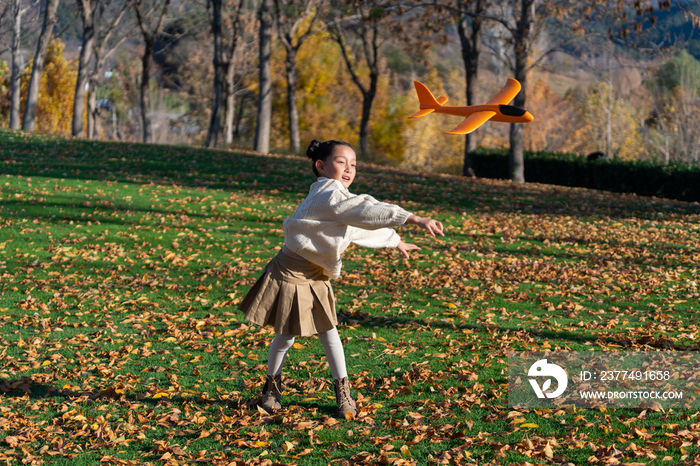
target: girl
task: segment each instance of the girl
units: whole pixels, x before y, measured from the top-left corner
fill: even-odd
[[[269,349],[267,377],[262,396],[262,407],[269,411],[281,408],[281,371],[288,350],[293,344],[296,336],[319,335],[333,376],[339,418],[357,414],[356,404],[351,394],[342,343],[336,330],[337,320],[334,297],[329,278],[338,278],[341,268],[341,255],[351,242],[366,247],[395,247],[408,259],[409,251],[421,249],[416,245],[404,243],[392,228],[408,222],[424,228],[434,237],[437,233],[443,236],[443,225],[437,221],[416,216],[396,205],[380,202],[368,195],[356,195],[347,191],[356,175],[356,154],[351,145],[345,142],[332,140],[321,143],[314,140],[307,149],[307,156],[313,160],[312,168],[318,179],[311,186],[309,194],[292,216],[283,222],[285,241],[284,247],[267,265],[259,278],[238,306],[245,314],[245,319],[256,324],[274,326],[276,335]]]

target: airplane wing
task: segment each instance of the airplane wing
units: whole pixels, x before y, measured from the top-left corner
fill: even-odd
[[[490,100],[487,103],[487,105],[503,104],[507,104],[518,94],[521,89],[520,83],[516,80],[512,78],[508,78],[506,85]]]
[[[457,135],[470,133],[476,129],[497,114],[496,112],[490,111],[484,111],[482,112],[478,112],[471,115],[463,121],[463,122],[450,132],[446,132],[446,134],[453,134]]]
[[[497,113],[490,111],[485,111],[472,114],[454,129],[446,134],[467,134],[473,131],[490,119],[494,117]],[[487,105],[506,105],[516,96],[521,89],[520,83],[516,80],[512,78],[508,78],[506,85],[490,100],[487,103]]]

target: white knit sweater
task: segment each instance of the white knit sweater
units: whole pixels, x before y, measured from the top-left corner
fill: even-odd
[[[401,237],[391,227],[404,224],[411,213],[396,205],[378,201],[370,195],[354,195],[344,188],[340,181],[320,176],[317,181],[311,185],[309,194],[299,206],[293,215],[283,222],[286,246],[293,252],[315,264],[323,267],[325,275],[331,278],[338,278],[342,267],[341,255],[351,242],[364,247],[397,247]]]

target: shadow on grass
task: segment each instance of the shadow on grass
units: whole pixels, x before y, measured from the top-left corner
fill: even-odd
[[[171,397],[163,396],[155,398],[147,396],[146,393],[130,393],[111,387],[102,390],[78,391],[62,389],[36,381],[29,377],[24,376],[18,379],[0,379],[0,395],[10,398],[22,398],[27,397],[31,399],[59,398],[82,398],[86,401],[106,400],[136,402],[144,403],[153,406],[161,405],[166,406],[183,406],[190,403],[201,405],[219,406],[234,409],[244,409],[249,410],[250,414],[259,413],[260,397],[232,399],[213,399],[201,396],[197,397],[175,395]],[[337,414],[337,408],[334,402],[330,401],[326,403],[288,401],[292,398],[288,396],[282,410],[270,413],[270,423],[282,424],[282,417],[292,410],[309,410],[316,409],[322,414],[332,417]],[[296,381],[286,378],[283,388],[287,385],[296,385]],[[262,389],[262,384],[256,387],[248,386],[259,393]]]
[[[1,132],[0,167],[5,174],[145,184],[154,183],[186,187],[269,194],[273,188],[276,196],[301,201],[314,179],[307,159],[293,156],[277,156],[180,146],[149,145],[137,143],[100,142],[78,139],[69,140]],[[694,204],[546,185],[521,185],[500,181],[471,179],[415,172],[370,165],[361,165],[353,192],[370,192],[373,196],[401,204],[410,201],[425,209],[460,214],[466,211],[544,213],[579,217],[602,216],[619,218],[636,217],[647,218],[656,211],[700,214],[700,206]],[[37,150],[43,146],[48,150]]]
[[[16,219],[37,218],[52,223],[59,223],[68,221],[85,222],[98,220],[103,223],[110,223],[122,225],[140,224],[138,221],[129,222],[120,217],[121,221],[115,221],[113,214],[118,213],[122,215],[129,213],[153,214],[177,217],[181,223],[181,216],[219,220],[254,221],[256,218],[246,219],[228,213],[224,219],[222,214],[203,214],[180,209],[176,210],[148,209],[124,205],[110,206],[105,205],[85,206],[80,204],[55,202],[29,202],[0,200],[0,207],[8,209],[4,213],[3,217]],[[47,214],[45,215],[37,211],[44,209],[71,209],[72,213]],[[68,200],[79,200],[72,197]]]
[[[338,312],[339,322],[343,323],[348,322],[372,329],[406,325],[429,332],[435,328],[457,331],[466,330],[488,332],[495,331],[513,333],[524,332],[519,338],[539,338],[548,341],[567,341],[593,347],[597,345],[601,346],[616,345],[622,349],[626,349],[643,347],[666,350],[685,351],[700,351],[700,343],[690,346],[680,344],[665,336],[641,335],[637,336],[597,335],[584,335],[566,331],[531,329],[521,327],[515,328],[509,328],[501,326],[484,326],[462,323],[446,322],[422,319],[378,316],[358,311],[352,312]]]
[[[560,249],[555,252],[542,247],[537,248],[533,245],[524,244],[522,249],[505,249],[496,244],[494,248],[487,248],[478,244],[470,243],[462,246],[461,251],[469,254],[473,249],[475,253],[520,256],[524,258],[546,257],[559,259],[565,262],[584,262],[599,265],[609,262],[645,267],[662,267],[685,265],[689,265],[672,259],[659,258],[657,255],[667,256],[671,254],[680,255],[691,255],[700,253],[700,248],[692,248],[670,244],[654,245],[652,250],[656,254],[652,257],[642,255],[650,249],[650,245],[642,244],[631,244],[616,240],[592,240],[588,239],[572,240],[553,237],[549,241],[571,243],[572,250],[575,242],[592,246],[603,244],[613,248],[619,248],[627,252],[633,251],[639,259],[624,257],[617,258],[589,253],[571,253]],[[456,243],[447,244],[437,243],[431,246],[435,250],[453,252]],[[460,235],[468,239],[490,238],[483,235]],[[518,241],[533,241],[529,239],[521,239]]]

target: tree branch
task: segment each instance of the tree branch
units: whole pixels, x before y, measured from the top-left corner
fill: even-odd
[[[21,10],[20,9],[19,15],[22,16],[28,11],[33,8],[38,4],[39,4],[41,0],[35,0],[35,2]]]
[[[105,34],[102,40],[105,44],[109,39],[109,38],[116,27],[121,21],[121,20],[128,9],[129,5],[131,4],[131,0],[125,0],[124,3],[119,12],[119,14],[114,17]]]
[[[549,55],[557,51],[567,52],[562,48],[569,43],[574,42],[577,38],[571,38],[561,42],[550,48],[539,56],[533,62],[527,69],[528,71],[539,65],[542,60]]]
[[[358,86],[363,95],[366,95],[368,91],[365,88],[357,75],[353,66],[350,60],[345,47],[343,38],[341,30],[340,22],[336,17],[335,22],[335,38],[339,45],[341,49],[342,54],[352,78],[353,82]]]
[[[515,28],[511,27],[507,19],[479,13],[471,12],[470,11],[454,7],[448,4],[438,4],[436,0],[431,3],[430,2],[414,4],[404,11],[406,12],[423,7],[431,7],[439,9],[443,9],[454,12],[454,13],[465,14],[473,18],[476,17],[496,22],[502,24],[513,36],[515,33]]]
[[[137,0],[133,2],[133,8],[135,11],[137,17],[137,21],[140,28],[144,37],[147,37],[148,33],[145,28],[145,23],[142,15],[140,11],[140,0]]]
[[[316,33],[326,28],[327,26],[326,24],[322,24],[317,27],[314,27],[320,17],[320,15],[317,9],[308,28],[302,36],[301,35],[298,41],[297,48],[306,40],[311,36]]]
[[[167,12],[168,7],[170,2],[170,0],[165,0],[165,3],[159,19],[153,35],[157,35],[161,27]]]
[[[57,34],[54,37],[58,38],[62,36],[62,34],[66,32],[73,24],[78,17],[80,15],[76,14],[70,22]]]

